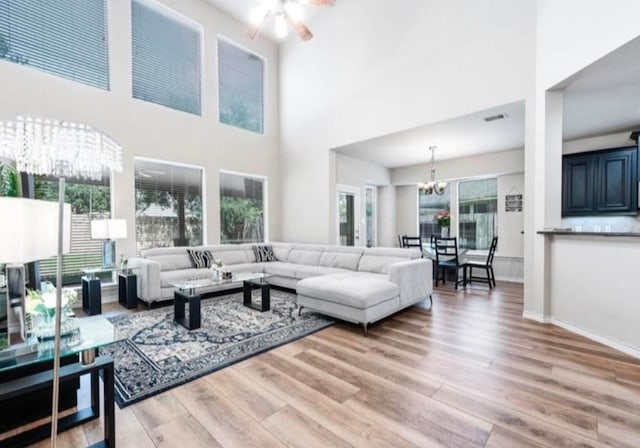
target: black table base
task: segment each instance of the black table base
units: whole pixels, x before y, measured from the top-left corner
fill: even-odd
[[[185,294],[175,290],[174,297],[174,321],[189,330],[199,329],[201,326],[201,296],[197,294],[191,295]],[[185,317],[185,307],[188,302],[189,306],[189,316]]]
[[[257,310],[263,312],[270,310],[270,285],[262,279],[258,281],[246,280],[243,283],[243,305]],[[252,298],[253,296],[252,291],[255,289],[261,289],[261,304],[259,305],[253,303]]]

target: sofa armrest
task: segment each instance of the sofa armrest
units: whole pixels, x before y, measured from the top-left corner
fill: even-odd
[[[397,284],[400,291],[400,305],[404,307],[425,299],[429,297],[433,290],[432,269],[432,264],[431,260],[423,259],[414,259],[416,260],[405,261],[394,263],[389,266],[389,280]]]
[[[161,295],[160,266],[158,262],[142,258],[130,258],[128,261],[128,268],[140,268],[133,272],[137,275],[137,287],[138,297],[148,303],[151,303],[160,299]]]

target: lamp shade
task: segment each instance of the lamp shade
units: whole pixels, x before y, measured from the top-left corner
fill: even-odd
[[[95,220],[91,221],[91,238],[99,240],[109,240],[122,239],[127,237],[126,219],[106,219],[104,220]]]
[[[55,256],[58,252],[58,203],[40,200],[10,197],[0,197],[0,215],[2,219],[2,230],[0,234],[0,262],[5,264],[14,263],[20,264]],[[63,253],[70,253],[71,217],[71,208],[69,204],[64,204]]]

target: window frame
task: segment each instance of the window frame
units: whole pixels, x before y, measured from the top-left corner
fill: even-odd
[[[22,63],[6,58],[0,58],[1,61],[26,67],[40,72],[49,75],[86,86],[106,91],[111,91],[111,52],[110,40],[111,22],[111,10],[109,6],[109,0],[101,0],[103,5],[103,15],[102,19],[104,24],[104,35],[101,39],[105,42],[104,55],[106,64],[104,76],[105,76],[105,85],[100,85],[97,83],[92,83],[87,80],[81,80],[76,77],[67,76],[57,71],[51,70],[50,67],[57,64],[53,63],[48,64],[49,68],[35,66],[28,63]],[[59,60],[51,57],[51,54],[42,53],[48,60],[56,61],[59,65]],[[75,17],[71,17],[70,23],[74,21]]]
[[[481,176],[468,178],[457,181],[457,185],[456,224],[456,234],[459,242],[460,238],[460,226],[461,222],[460,215],[460,209],[461,205],[460,200],[460,184],[463,183],[487,180],[494,180],[496,183],[496,205],[494,229],[494,236],[497,236],[497,233],[499,225],[499,205],[498,184],[499,176],[493,175],[488,176]],[[485,255],[489,253],[489,248],[485,249],[468,249],[466,253],[469,255]]]
[[[270,243],[269,232],[269,185],[267,176],[229,170],[221,169],[218,175],[218,200],[221,201],[221,188],[222,184],[221,179],[221,174],[233,175],[263,181],[263,207],[264,239],[263,243]],[[220,228],[218,234],[219,238],[222,234],[222,205],[219,201],[219,208]]]
[[[262,136],[266,136],[267,132],[267,127],[266,112],[268,100],[268,88],[267,90],[268,80],[267,74],[268,72],[267,67],[268,62],[266,58],[222,34],[216,34],[216,49],[215,53],[216,73],[217,116],[217,120],[218,124],[230,127]],[[220,62],[219,41],[222,41],[238,49],[254,56],[262,61],[262,132],[257,132],[250,130],[231,124],[225,123],[221,121],[220,94]]]
[[[202,245],[208,245],[207,230],[207,213],[206,180],[206,166],[191,164],[141,156],[134,156],[133,160],[134,172],[134,192],[133,210],[134,222],[134,241],[136,256],[139,256],[137,236],[137,212],[136,195],[137,193],[135,167],[137,161],[176,166],[184,168],[197,169],[201,170],[201,180],[202,222]]]
[[[205,38],[204,27],[201,23],[190,17],[164,4],[157,0],[134,0],[153,8],[163,10],[171,15],[175,16],[181,21],[193,24],[197,28],[199,35],[199,73],[200,78],[199,99],[199,112],[195,113],[176,108],[159,103],[135,97],[133,90],[133,59],[134,55],[133,32],[133,18],[132,16],[133,0],[131,0],[129,8],[131,15],[130,28],[131,34],[129,39],[131,55],[130,59],[131,65],[131,75],[130,79],[131,83],[131,99],[156,106],[176,112],[192,115],[199,117],[203,117],[203,111],[206,107],[204,102],[206,86],[205,69]]]

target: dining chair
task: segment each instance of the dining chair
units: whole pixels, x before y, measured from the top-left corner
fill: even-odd
[[[455,289],[457,290],[460,283],[466,286],[466,265],[459,260],[458,252],[457,237],[449,237],[447,238],[436,238],[435,243],[435,249],[436,259],[435,263],[436,271],[435,279],[436,281],[435,286],[437,287],[441,274],[441,279],[444,285],[446,283],[445,278],[446,271],[455,270]],[[463,270],[463,279],[459,280],[459,271]]]
[[[407,235],[403,236],[403,247],[406,248],[415,248],[419,250],[421,254],[421,257],[424,257],[422,241],[421,237],[417,236],[419,237],[405,236]]]
[[[466,265],[468,269],[467,279],[470,284],[474,280],[480,282],[488,283],[490,289],[496,286],[495,276],[492,264],[498,242],[498,238],[496,235],[492,240],[487,258],[484,262],[480,261],[467,261]],[[484,269],[486,273],[486,277],[481,277],[473,276],[473,268],[480,269]]]
[[[399,234],[397,235],[398,239],[399,247],[402,248],[404,248],[404,237],[407,235]]]

